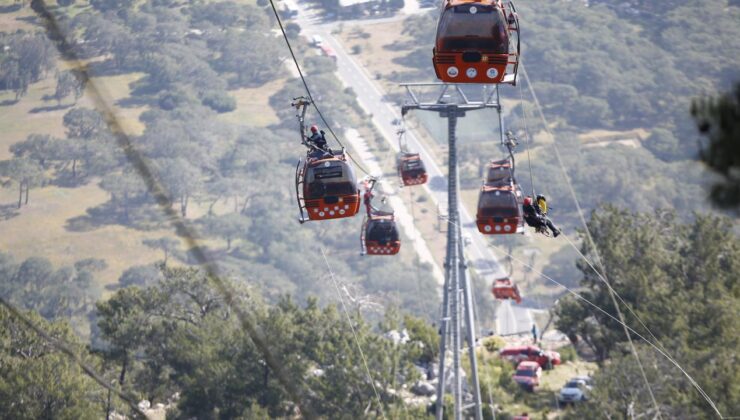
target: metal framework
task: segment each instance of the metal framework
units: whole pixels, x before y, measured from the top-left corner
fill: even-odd
[[[447,247],[445,265],[445,281],[442,306],[440,352],[436,407],[436,419],[443,419],[443,400],[448,379],[453,380],[452,391],[454,402],[454,420],[462,420],[464,409],[473,408],[473,414],[476,420],[482,420],[482,406],[475,348],[475,324],[472,294],[464,253],[464,245],[462,240],[458,205],[459,201],[459,190],[456,133],[457,119],[465,116],[465,112],[490,108],[497,109],[502,145],[505,139],[499,94],[497,85],[461,85],[441,83],[409,83],[400,85],[406,89],[407,101],[402,107],[403,116],[410,110],[430,111],[439,113],[441,118],[446,118],[448,122],[448,160],[449,164],[448,183]],[[463,406],[461,354],[463,350],[461,332],[463,322],[465,327],[465,331],[471,370],[470,386],[472,387],[473,402]],[[449,378],[445,366],[448,341],[451,341],[452,367]],[[424,97],[432,99],[425,102]],[[475,94],[478,98],[471,98]]]

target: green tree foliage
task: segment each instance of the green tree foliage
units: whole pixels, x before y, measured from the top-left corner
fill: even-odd
[[[44,173],[42,168],[37,162],[24,158],[15,158],[10,160],[0,161],[0,177],[8,179],[12,183],[17,184],[19,190],[17,208],[21,208],[22,204],[28,204],[29,200],[29,192],[31,188],[41,185],[44,179]]]
[[[285,416],[292,413],[292,407],[286,404],[288,397],[275,375],[264,363],[263,358],[210,278],[195,269],[170,268],[163,271],[164,277],[160,282],[145,289],[130,287],[116,292],[109,300],[98,304],[99,325],[103,338],[108,342],[107,358],[120,366],[120,382],[129,384],[159,402],[178,389],[181,393],[178,411],[185,417],[209,417],[216,411],[221,418],[232,418],[261,406],[273,416]],[[310,300],[302,309],[286,298],[270,309],[248,295],[249,290],[229,281],[229,287],[237,293],[233,302],[249,312],[268,341],[270,351],[280,359],[285,375],[312,391],[304,396],[315,413],[326,415],[338,413],[363,415],[368,405],[377,413],[373,390],[346,320],[332,305],[321,310],[315,300]],[[373,333],[359,316],[353,314],[352,321],[377,388],[383,397],[394,379],[394,373],[402,377],[410,375],[409,360],[395,362],[391,359],[393,343]]]
[[[71,419],[100,419],[103,397],[99,387],[83,373],[79,366],[66,355],[56,350],[11,314],[4,307],[0,307],[0,419],[31,419],[48,418]],[[65,321],[48,322],[32,312],[24,314],[53,337],[72,344],[75,351],[80,352],[83,348]]]
[[[87,319],[101,293],[100,289],[95,280],[95,274],[105,267],[105,261],[92,259],[78,261],[73,267],[67,266],[55,269],[47,259],[39,257],[29,258],[18,264],[10,255],[0,253],[0,295],[19,306],[36,311],[42,316],[50,320],[60,318],[68,319],[78,332],[86,335],[88,330]]]
[[[697,123],[699,130],[706,138],[702,148],[701,159],[710,168],[721,176],[721,180],[713,185],[711,192],[711,198],[714,203],[725,208],[740,208],[740,83],[736,83],[733,92],[721,96],[715,99],[706,99],[696,100],[692,106],[692,114]]]
[[[16,100],[27,93],[29,85],[42,79],[49,71],[53,69],[56,56],[54,46],[42,33],[32,34],[21,31],[11,34],[0,32],[0,45],[2,49],[0,53],[0,90],[14,90]]]
[[[740,400],[740,390],[731,384],[739,381],[732,354],[740,343],[736,332],[740,327],[740,319],[736,315],[740,302],[740,285],[737,274],[740,269],[740,240],[728,228],[730,220],[718,217],[697,215],[693,223],[679,224],[672,213],[636,214],[608,207],[592,214],[589,226],[611,285],[631,309],[621,307],[626,323],[650,340],[654,336],[662,347],[677,360],[717,404],[721,412],[730,413]],[[557,327],[575,341],[583,341],[601,360],[630,351],[624,345],[626,339],[622,327],[611,318],[571,298],[565,298],[557,308]],[[677,380],[682,374],[674,367],[664,365],[665,359],[656,364],[642,362],[651,377],[670,375],[671,379],[655,380],[665,392],[659,400],[667,412],[678,412],[689,404],[706,415],[712,415],[712,410],[686,380]],[[583,296],[609,313],[616,314],[607,290],[603,282],[585,262],[581,261]],[[604,398],[613,398],[614,393],[621,393],[620,403],[613,407],[613,413],[625,413],[631,391],[610,388],[604,391]],[[634,385],[642,380],[635,370],[622,370]],[[642,399],[632,401],[638,413],[650,409]],[[584,245],[583,251],[593,261],[596,255],[589,246]],[[604,379],[615,387],[621,386],[618,380]],[[614,366],[615,372],[629,362],[623,361]],[[635,313],[648,328],[650,333],[635,319]],[[597,400],[594,404],[608,404],[606,400]]]
[[[56,142],[55,147],[50,148],[46,151],[52,152],[61,151],[50,159],[72,161],[72,177],[76,178],[79,174],[78,162],[83,164],[84,172],[84,177],[106,174],[119,164],[121,152],[100,113],[94,110],[86,108],[73,108],[64,115],[63,123],[67,131],[67,139],[62,142]]]
[[[163,251],[164,255],[163,264],[166,266],[169,257],[171,253],[177,250],[180,244],[180,241],[176,239],[168,237],[163,237],[158,239],[146,239],[142,241],[144,245],[154,249],[158,249]]]

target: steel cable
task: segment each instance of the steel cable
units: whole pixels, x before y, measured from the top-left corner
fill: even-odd
[[[302,397],[303,378],[299,377],[289,378],[285,372],[283,363],[270,352],[267,341],[258,330],[256,323],[246,311],[237,302],[238,298],[232,289],[221,277],[216,266],[209,258],[199,243],[198,237],[193,227],[172,207],[166,190],[154,174],[154,170],[144,156],[132,143],[110,105],[104,100],[101,89],[89,75],[84,64],[69,48],[65,48],[66,54],[85,75],[88,82],[87,89],[94,106],[101,114],[109,130],[115,137],[126,158],[143,180],[147,188],[173,227],[184,239],[194,258],[213,281],[219,293],[224,297],[226,304],[234,310],[241,324],[263,357],[266,363],[276,374],[278,381],[284,388],[303,416],[309,418],[314,418],[313,411],[305,402]],[[55,17],[50,13],[44,0],[34,0],[31,6],[45,24],[50,37],[67,47],[68,43]]]
[[[329,124],[314,99],[303,72],[295,54],[283,25],[276,6],[275,5],[273,0],[269,0],[270,5],[278,24],[292,59],[295,65],[307,95],[320,118],[323,123],[327,128],[332,136],[339,145],[346,150],[344,145]],[[348,151],[347,154],[350,158],[361,171],[367,175],[371,175]]]

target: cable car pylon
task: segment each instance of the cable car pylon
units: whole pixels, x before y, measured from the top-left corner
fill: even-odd
[[[469,86],[464,90],[459,85],[442,83],[408,83],[400,85],[406,89],[407,99],[402,108],[402,114],[406,114],[410,110],[416,110],[436,112],[448,121],[448,214],[447,247],[445,263],[445,278],[440,335],[440,353],[435,416],[439,420],[443,418],[443,401],[448,378],[444,365],[450,340],[453,363],[450,377],[453,381],[452,391],[454,402],[454,420],[461,420],[465,409],[472,408],[476,420],[482,420],[482,406],[477,361],[475,350],[475,323],[472,293],[464,253],[459,213],[459,192],[456,131],[458,118],[464,117],[467,111],[471,111],[492,108],[496,109],[502,122],[500,101],[497,86],[485,85]],[[465,325],[465,338],[471,370],[471,376],[469,384],[472,388],[473,400],[467,407],[463,405],[461,353],[463,349],[461,330]],[[434,100],[427,102],[421,100],[430,89],[434,91]],[[481,93],[480,98],[471,100],[472,91],[479,89]]]

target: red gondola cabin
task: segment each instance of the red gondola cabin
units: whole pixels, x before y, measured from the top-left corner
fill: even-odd
[[[398,164],[398,172],[404,186],[421,185],[427,182],[428,176],[423,162],[420,157],[419,153],[409,153],[408,152],[400,154]]]
[[[503,278],[495,280],[492,288],[492,292],[495,298],[500,300],[513,299],[517,304],[521,303],[521,297],[517,286],[511,282],[510,278]]]
[[[398,232],[393,215],[371,215],[365,222],[363,226],[361,242],[362,242],[363,254],[372,255],[394,255],[398,253],[401,245]]]
[[[438,22],[435,46],[433,52],[433,62],[436,75],[440,80],[450,83],[480,83],[495,84],[502,83],[515,84],[520,52],[518,16],[512,3],[504,3],[500,0],[447,0]]]
[[[512,183],[508,185],[483,185],[480,190],[476,220],[479,231],[484,234],[509,234],[520,233],[524,231],[523,218],[521,203],[521,193],[516,185]]]
[[[308,158],[303,163],[299,161],[296,170],[296,191],[301,217],[299,221],[336,219],[340,218],[351,217],[358,213],[360,206],[360,196],[354,171],[351,165],[347,162],[345,153],[341,152],[335,155],[318,158]]]

